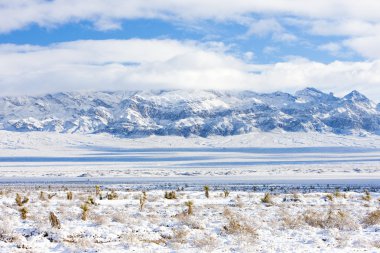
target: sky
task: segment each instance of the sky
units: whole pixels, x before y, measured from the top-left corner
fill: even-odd
[[[353,90],[358,90],[376,102],[380,101],[380,4],[377,0],[238,0],[232,1],[220,0],[13,0],[0,0],[0,95],[31,95],[65,91],[169,89],[235,89],[262,92],[284,91],[292,93],[306,87],[314,87],[326,92],[333,92],[338,96],[343,96]]]

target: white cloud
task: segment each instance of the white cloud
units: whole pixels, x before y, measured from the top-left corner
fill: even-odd
[[[311,0],[296,1],[292,0],[237,0],[233,1],[221,0],[182,0],[178,1],[168,0],[32,0],[0,0],[0,33],[5,33],[24,28],[33,24],[48,28],[70,23],[84,21],[92,23],[95,28],[100,30],[121,29],[122,20],[141,18],[147,19],[152,18],[167,20],[171,22],[192,24],[199,20],[230,21],[237,22],[248,26],[248,34],[263,36],[271,35],[273,40],[280,42],[292,42],[298,40],[295,33],[284,28],[283,21],[289,26],[301,28],[301,34],[306,32],[320,36],[343,36],[345,46],[363,56],[371,59],[375,57],[379,58],[378,49],[371,46],[377,42],[380,34],[380,0],[321,0],[317,1]],[[252,16],[264,18],[250,24]],[[376,51],[371,53],[366,46],[368,45]]]
[[[285,28],[276,20],[276,19],[273,18],[269,19],[263,19],[254,21],[253,20],[249,26],[248,30],[245,35],[246,36],[256,35],[261,37],[271,35],[273,40],[277,41],[288,42],[292,42],[297,40],[296,36],[287,32]]]
[[[279,15],[293,16],[311,19],[350,20],[355,20],[371,22],[380,22],[380,2],[376,0],[322,0],[318,1],[310,0],[297,1],[289,0],[237,0],[233,1],[221,0],[183,0],[179,1],[165,0],[150,0],[144,1],[134,0],[21,0],[0,0],[0,32],[6,32],[22,28],[34,23],[43,26],[52,26],[70,22],[76,22],[82,20],[92,21],[96,24],[107,23],[106,27],[117,27],[117,21],[124,19],[145,18],[178,19],[186,20],[203,19],[226,20],[236,20],[250,14]]]
[[[261,19],[263,20],[254,21],[250,26],[248,32],[247,30],[247,35],[251,35],[266,36],[273,33],[278,33],[283,31],[284,30],[282,26],[277,20],[273,19]]]
[[[210,43],[202,44],[192,41],[158,40],[146,40],[133,39],[123,40],[76,41],[54,44],[47,46],[0,44],[0,88],[3,94],[32,94],[62,91],[85,90],[103,90],[173,88],[216,89],[250,89],[263,92],[279,90],[286,91],[293,91],[310,86],[342,95],[354,89],[358,89],[377,101],[380,94],[380,61],[376,60],[361,62],[342,62],[338,61],[328,64],[319,63],[299,58],[290,58],[286,61],[274,64],[251,64],[227,53],[227,47],[220,43]]]
[[[343,42],[344,45],[354,50],[360,54],[361,55],[369,59],[380,59],[380,34],[374,34],[376,35],[360,37],[352,38],[348,39]]]

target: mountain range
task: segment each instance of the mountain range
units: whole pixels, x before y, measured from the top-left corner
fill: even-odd
[[[258,131],[266,131],[281,130],[289,132],[329,132],[339,134],[367,133],[380,134],[380,104],[375,104],[356,90],[343,97],[337,97],[330,93],[325,93],[313,88],[307,88],[292,94],[282,92],[266,93],[259,93],[248,91],[181,90],[127,91],[65,92],[40,96],[6,96],[0,97],[0,129],[12,131],[43,131],[93,133],[99,133],[104,132],[120,136],[174,135],[187,136],[234,135]]]

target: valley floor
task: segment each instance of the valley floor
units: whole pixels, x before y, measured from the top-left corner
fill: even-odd
[[[217,136],[206,138],[197,137],[153,136],[142,138],[120,138],[104,134],[83,135],[77,134],[65,134],[38,132],[27,132],[23,133],[0,131],[0,179],[5,180],[23,178],[43,178],[47,179],[58,178],[80,179],[113,178],[125,179],[148,178],[165,179],[169,177],[174,179],[199,178],[240,179],[280,180],[297,179],[345,179],[349,180],[364,179],[380,179],[380,136],[375,135],[361,136],[350,136],[314,133],[285,133],[281,132],[261,133],[253,133],[244,135],[223,137]]]
[[[2,186],[0,193],[0,252],[156,252],[380,252],[380,193],[368,192],[354,192],[348,188],[342,188],[331,193],[321,192],[303,193],[291,188],[287,191],[267,194],[249,189],[243,191],[210,187],[208,199],[203,190],[189,190],[185,188],[166,192],[162,190],[137,191],[125,186],[116,186],[100,187],[97,195],[95,186],[28,186]],[[52,223],[51,212],[59,220]],[[72,200],[67,199],[71,192]],[[20,197],[16,202],[17,192]],[[189,205],[192,209],[189,215]]]
[[[33,132],[23,133],[0,131],[0,252],[236,252],[380,252],[380,136],[346,136],[312,133],[255,133],[237,136],[200,138],[164,137],[153,136],[144,138],[120,138],[104,134],[90,135]],[[206,198],[203,185],[210,185],[210,197]],[[95,191],[95,184],[101,185],[100,193]],[[67,199],[71,192],[73,200]]]

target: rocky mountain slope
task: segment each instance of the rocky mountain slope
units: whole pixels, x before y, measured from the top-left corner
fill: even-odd
[[[358,92],[354,91],[341,98],[337,97],[332,94],[327,94],[313,88],[307,88],[297,92],[293,95],[281,92],[261,94],[250,91],[163,90],[159,91],[126,91],[106,92],[66,93],[49,94],[44,96],[0,97],[0,129],[15,131],[47,131],[94,133],[105,132],[122,136],[161,135],[178,135],[182,136],[197,135],[201,136],[218,135],[233,135],[257,131],[271,131],[277,129],[294,132],[316,131],[321,132],[331,132],[339,134],[364,133],[371,133],[380,134],[380,107]]]

